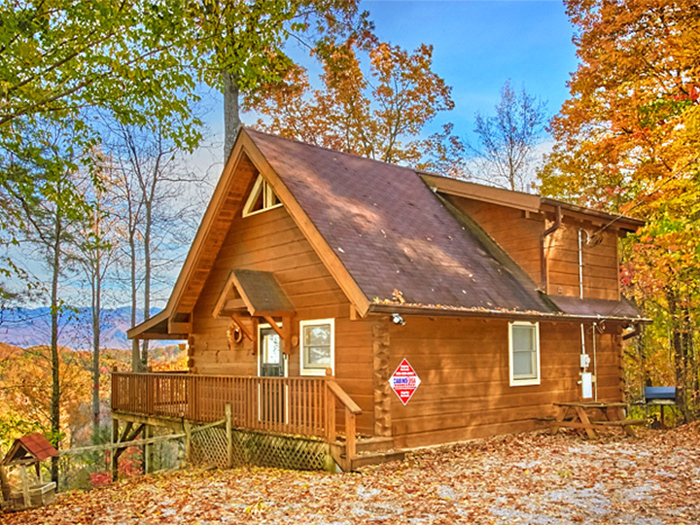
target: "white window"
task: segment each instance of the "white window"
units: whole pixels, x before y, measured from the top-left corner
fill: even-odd
[[[539,323],[521,322],[511,322],[509,325],[509,356],[510,386],[529,385],[540,385]]]
[[[242,215],[245,217],[264,211],[281,206],[282,205],[272,189],[264,179],[259,175],[248,198],[243,209]]]
[[[300,321],[300,343],[301,375],[325,375],[327,367],[334,371],[334,319],[324,319],[322,320],[316,320]]]

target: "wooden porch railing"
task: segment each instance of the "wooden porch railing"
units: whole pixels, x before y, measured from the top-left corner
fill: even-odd
[[[157,417],[180,418],[203,423],[216,421],[225,417],[227,404],[231,406],[231,422],[233,427],[262,431],[321,437],[333,442],[336,438],[336,404],[340,402],[345,414],[346,457],[355,458],[356,417],[362,411],[332,378],[289,378],[214,376],[182,373],[134,373],[112,372],[112,410]]]

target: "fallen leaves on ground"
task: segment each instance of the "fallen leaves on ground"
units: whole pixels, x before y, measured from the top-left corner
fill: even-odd
[[[143,477],[87,492],[61,495],[56,504],[42,509],[0,515],[3,525],[114,524],[124,525],[181,524],[201,525],[235,523],[337,525],[361,523],[404,524],[409,523],[558,524],[577,523],[655,525],[659,524],[688,525],[700,522],[700,425],[695,424],[668,431],[641,430],[637,439],[610,434],[592,443],[573,433],[553,436],[543,433],[508,436],[431,449],[409,455],[406,460],[364,469],[361,473],[340,474],[288,471],[264,468],[247,468],[222,471],[193,470]]]

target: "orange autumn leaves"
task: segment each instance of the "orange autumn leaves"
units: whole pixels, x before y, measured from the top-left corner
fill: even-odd
[[[298,66],[292,68],[283,82],[268,86],[264,95],[252,95],[246,99],[244,108],[261,116],[255,127],[286,137],[387,162],[417,164],[424,168],[433,167],[437,159],[457,163],[458,153],[463,153],[461,142],[452,135],[450,124],[442,132],[423,140],[420,135],[425,125],[433,120],[438,113],[451,110],[454,106],[451,96],[451,89],[439,75],[432,71],[432,46],[422,45],[411,53],[398,47],[383,43],[358,44],[355,40],[343,44],[322,46],[315,51],[323,66],[319,88],[312,87],[307,71]],[[441,149],[434,146],[436,140],[445,146]]]
[[[576,30],[574,41],[580,63],[569,84],[571,95],[549,126],[556,143],[541,174],[543,193],[614,212],[630,213],[649,222],[623,251],[624,283],[655,323],[646,331],[642,352],[655,361],[660,355],[667,362],[657,363],[639,377],[639,382],[662,380],[684,386],[690,402],[685,416],[700,415],[700,361],[694,351],[700,320],[700,114],[700,3],[696,0],[566,0],[567,12]],[[670,367],[676,377],[661,373]]]

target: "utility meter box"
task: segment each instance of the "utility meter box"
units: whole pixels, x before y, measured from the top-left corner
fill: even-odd
[[[585,369],[586,367],[587,369],[590,365],[590,356],[587,354],[580,354],[580,367]]]

